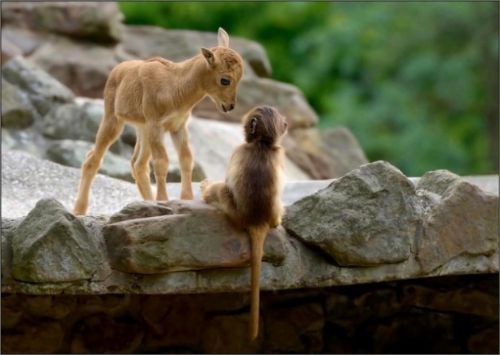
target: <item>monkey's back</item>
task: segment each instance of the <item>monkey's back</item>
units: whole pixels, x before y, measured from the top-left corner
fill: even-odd
[[[240,222],[244,227],[270,224],[273,214],[274,209],[279,208],[276,204],[276,195],[278,188],[279,178],[277,173],[279,168],[279,157],[281,148],[277,147],[273,147],[257,144],[245,144],[237,150],[239,170],[232,184],[233,193]]]

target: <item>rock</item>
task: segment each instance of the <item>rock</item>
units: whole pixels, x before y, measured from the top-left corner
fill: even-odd
[[[27,29],[18,27],[17,24],[8,25],[2,22],[1,32],[2,42],[8,41],[15,44],[20,50],[23,56],[29,56],[36,48],[42,44],[42,42],[50,40],[46,34],[42,33],[38,33],[31,31]]]
[[[329,164],[327,155],[321,150],[321,137],[318,129],[315,128],[305,129],[306,130],[299,129],[289,132],[284,138],[282,143],[288,158],[311,177],[311,179],[326,179],[336,175],[336,173],[333,166]],[[296,131],[305,131],[313,133],[306,136],[306,139],[301,139],[305,137],[297,137]]]
[[[203,303],[197,302],[191,298],[176,295],[167,297],[160,295],[151,295],[143,305],[141,315],[148,327],[148,330],[143,341],[146,352],[156,352],[153,350],[169,347],[180,347],[195,348],[198,346],[199,340],[205,329]]]
[[[95,240],[96,236],[89,235],[82,223],[71,214],[58,202],[52,199],[44,199],[39,201],[35,207],[16,229],[12,237],[13,258],[12,263],[12,275],[17,280],[31,282],[61,282],[90,279],[99,266],[101,253],[98,249],[98,242]]]
[[[235,229],[221,212],[212,207],[201,202],[193,201],[171,201],[163,205],[172,210],[172,214],[157,216],[159,210],[151,209],[150,204],[146,204],[144,211],[151,210],[156,217],[136,219],[109,224],[103,229],[111,266],[117,270],[125,272],[145,274],[154,274],[175,271],[220,268],[246,267],[249,263],[250,257],[250,248],[248,235]],[[270,233],[266,240],[263,260],[278,265],[282,264],[284,257],[284,235],[279,229]],[[131,210],[132,206],[125,209]]]
[[[413,184],[397,169],[388,163],[381,161],[365,165],[349,173],[316,193],[296,202],[287,208],[283,223],[288,232],[307,243],[313,244],[329,255],[341,266],[367,266],[388,263],[398,263],[408,258],[411,252],[410,247],[416,234],[417,216],[415,208],[415,190]]]
[[[479,353],[489,354],[493,354],[498,352],[499,348],[499,327],[497,321],[497,324],[485,329],[484,329],[469,337],[467,341],[467,347],[470,353],[480,354]]]
[[[136,132],[134,128],[131,125],[127,124],[126,124],[124,128],[124,130],[121,136],[121,140],[125,143],[133,147],[134,145],[135,147],[136,139]]]
[[[23,90],[29,96],[31,101],[41,115],[46,114],[50,108],[57,104],[69,102],[73,101],[73,94],[69,89],[38,67],[22,57],[15,57],[2,67],[2,74],[4,79]]]
[[[200,53],[200,47],[212,47],[217,45],[217,34],[214,32],[204,32],[185,30],[167,30],[160,27],[148,26],[126,26],[123,38],[123,46],[125,51],[139,58],[144,59],[156,56],[161,56],[174,61],[181,61]],[[245,39],[234,37],[230,35],[230,47],[236,50],[250,66],[250,67],[257,75],[266,77],[271,75],[271,64],[264,49],[259,43]]]
[[[337,175],[332,177],[341,176],[369,162],[364,153],[359,143],[350,130],[345,127],[328,128],[320,133],[322,133],[322,141],[326,148],[326,153],[330,159],[334,162],[336,173]]]
[[[76,102],[55,106],[43,117],[43,124],[40,129],[44,136],[53,139],[63,139],[82,140],[94,143],[98,129],[104,113],[103,100],[94,100],[77,98]],[[132,153],[131,149],[120,140],[118,140],[109,147],[111,152],[121,155],[129,159]]]
[[[1,322],[2,334],[4,330],[11,329],[17,326],[23,318],[23,314],[21,306],[20,297],[14,294],[2,294],[1,318]],[[2,257],[2,263],[3,261],[3,255]],[[2,348],[3,351],[3,345]]]
[[[36,317],[40,317],[54,319],[63,319],[76,309],[76,298],[69,296],[43,296],[35,295],[37,296],[25,295],[23,298],[23,307],[29,315]]]
[[[344,326],[348,326],[361,323],[371,319],[380,317],[385,319],[393,316],[402,310],[402,305],[399,299],[396,291],[388,287],[379,286],[381,287],[373,291],[364,292],[360,295],[337,293],[329,294],[326,300],[326,305],[327,321]]]
[[[52,142],[47,151],[47,156],[50,160],[60,164],[77,168],[80,168],[88,153],[94,145],[86,141],[70,140],[66,139]],[[127,181],[134,182],[131,172],[130,161],[109,151],[105,155],[101,167],[99,171],[106,175]]]
[[[230,353],[236,354],[241,353],[256,354],[261,353],[263,337],[262,335],[265,331],[264,325],[262,319],[260,325],[260,335],[254,342],[247,341],[249,332],[248,326],[249,320],[247,314],[239,315],[228,314],[230,315],[219,315],[212,317],[208,320],[203,333],[202,345],[204,352],[217,354]]]
[[[22,52],[20,48],[7,39],[2,39],[1,54],[1,63],[2,65],[6,63],[15,56],[22,55]]]
[[[369,335],[373,340],[373,353],[403,353],[408,352],[408,344],[412,344],[411,352],[416,353],[432,353],[436,354],[449,353],[461,353],[460,346],[454,338],[454,334],[453,319],[451,315],[443,314],[425,313],[427,314],[418,314],[400,315],[376,326],[373,332]]]
[[[116,54],[116,49],[101,46],[88,42],[82,42],[76,43],[64,38],[57,38],[46,42],[42,45],[30,56],[30,60],[42,68],[55,78],[67,86],[78,96],[84,96],[94,98],[102,98],[104,86],[110,72],[120,61]]]
[[[153,201],[136,201],[138,202],[133,202],[127,205],[121,210],[110,217],[108,221],[109,224],[115,223],[127,220],[137,219],[160,216],[165,215],[169,215],[173,214],[172,208],[169,208],[167,202]]]
[[[26,321],[16,327],[15,331],[2,331],[1,352],[9,354],[24,353],[57,353],[63,344],[64,332],[60,324],[54,321],[39,322],[35,324]]]
[[[139,348],[144,334],[139,324],[114,319],[108,315],[102,314],[96,314],[88,317],[79,322],[76,326],[71,345],[71,353],[134,353]]]
[[[54,106],[43,118],[43,124],[41,129],[44,136],[51,139],[71,139],[76,140],[78,139],[93,142],[99,125],[99,121],[96,122],[93,115],[84,115],[85,111],[81,106],[74,103],[68,103],[62,105]]]
[[[3,218],[2,216],[1,223],[1,272],[2,280],[6,280],[11,277],[12,255],[12,236],[17,226],[21,223],[21,219],[17,219]]]
[[[491,295],[480,290],[465,288],[446,290],[435,290],[427,287],[416,285],[405,285],[402,292],[404,303],[415,307],[431,309],[439,312],[469,314],[494,319],[498,319],[498,297]]]
[[[79,39],[84,39],[106,43],[113,43],[121,40],[122,24],[123,15],[120,11],[116,3],[101,3],[95,2],[73,3],[58,2],[48,3],[23,3],[15,2],[4,4],[2,11],[2,20],[4,23],[18,26],[22,25],[31,29],[45,31],[62,34]]]
[[[24,129],[14,129],[2,128],[2,149],[10,149],[29,153],[34,156],[43,159],[45,158],[45,152],[49,143],[35,128],[36,124],[41,122],[37,120],[34,125]]]
[[[455,183],[460,180],[460,176],[457,175],[447,170],[437,170],[435,171],[426,172],[418,181],[416,185],[417,189],[425,190],[442,196],[449,187]]]
[[[93,314],[100,313],[115,316],[120,316],[132,313],[131,301],[132,295],[114,294],[107,294],[105,295],[90,295],[82,296],[77,299],[77,307],[75,311],[79,316],[88,316]]]
[[[2,149],[2,217],[14,218],[25,216],[41,198],[51,197],[59,201],[68,209],[73,209],[80,177],[80,169],[61,165],[47,160],[41,160],[32,155],[22,152]],[[141,199],[135,184],[97,174],[92,187],[90,196],[89,215],[113,214],[128,203]],[[170,198],[180,198],[180,183],[168,183],[167,187]],[[193,187],[195,198],[199,199],[199,186],[195,183]],[[33,180],[33,176],[38,177]]]
[[[224,180],[225,176],[225,172],[231,155],[235,148],[244,142],[243,137],[243,131],[241,125],[232,123],[216,122],[208,120],[191,117],[188,124],[189,138],[195,161],[197,161],[208,179],[213,180]],[[287,158],[285,161],[285,180],[304,180],[308,178],[296,165]],[[178,158],[170,138],[167,134],[164,141],[169,155],[169,163],[173,166],[178,166]],[[217,142],[217,144],[210,144],[210,142]]]
[[[169,164],[168,174],[167,179],[168,183],[177,182],[181,182],[181,174],[180,167],[176,164]],[[195,160],[192,173],[192,182],[200,182],[207,178],[200,164]],[[152,182],[157,182],[154,174],[154,169],[150,169],[150,178]]]
[[[427,273],[437,268],[456,256],[463,255],[491,255],[497,251],[498,247],[498,196],[484,192],[476,186],[464,181],[458,181],[453,184],[443,193],[442,200],[423,216],[423,233],[418,244],[417,257],[423,272]],[[425,178],[423,182],[419,182],[419,186],[426,186]],[[444,189],[439,182],[438,186],[439,192]]]
[[[264,348],[271,353],[320,353],[323,348],[323,335],[324,319],[322,306],[318,303],[312,303],[293,307],[287,307],[274,309],[268,312],[264,313],[266,337],[265,336]]]
[[[309,174],[312,178],[319,179],[327,179],[339,177],[344,175],[350,171],[368,162],[360,146],[352,134],[347,128],[339,127],[340,128],[329,129],[323,132],[316,128],[300,129],[291,130],[283,142],[287,152],[287,156],[303,170]]]
[[[256,106],[261,105],[271,105],[276,107],[280,112],[286,116],[290,130],[301,128],[308,128],[318,124],[318,119],[317,115],[311,107],[299,89],[292,85],[264,78],[243,78],[240,82],[238,88],[238,94],[235,109],[227,113],[220,113],[210,99],[206,98],[199,103],[193,110],[193,114],[197,116],[216,120],[236,122],[240,122],[242,117],[249,111]]]
[[[34,107],[32,106],[28,96],[21,91],[19,89],[2,78],[2,101],[1,116],[2,128],[14,128],[19,129],[28,127],[38,118],[38,114]]]

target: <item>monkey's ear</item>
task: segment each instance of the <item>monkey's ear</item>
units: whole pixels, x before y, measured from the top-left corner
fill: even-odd
[[[218,32],[218,45],[224,47],[229,47],[229,36],[225,30],[221,27],[219,27]]]
[[[213,53],[210,49],[204,48],[202,46],[201,51],[208,64],[212,67],[214,66],[215,62],[215,57]]]
[[[256,127],[257,123],[257,118],[255,117],[253,117],[250,122],[251,128],[250,132],[251,134],[255,134]]]

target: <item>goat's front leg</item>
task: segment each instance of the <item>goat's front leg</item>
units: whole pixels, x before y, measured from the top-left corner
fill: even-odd
[[[161,125],[154,123],[147,123],[146,126],[147,139],[150,145],[152,156],[157,189],[156,200],[166,201],[168,200],[168,196],[166,188],[166,182],[168,170],[168,156],[163,141],[164,130]]]
[[[185,123],[182,128],[175,132],[171,132],[171,137],[179,158],[179,162],[181,174],[181,199],[193,199],[192,181],[193,159],[192,153],[189,144],[189,140],[187,128]]]

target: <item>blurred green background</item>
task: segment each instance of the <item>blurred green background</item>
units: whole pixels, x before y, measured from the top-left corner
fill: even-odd
[[[463,175],[496,173],[498,169],[498,25],[498,3],[344,3],[247,3],[120,3],[128,24],[150,24],[172,29],[215,31],[222,25],[231,35],[245,37],[259,42],[266,48],[272,64],[274,79],[292,83],[301,89],[321,118],[320,127],[344,125],[352,130],[371,161],[382,159],[393,163],[409,176],[419,176],[426,171],[445,168]]]

